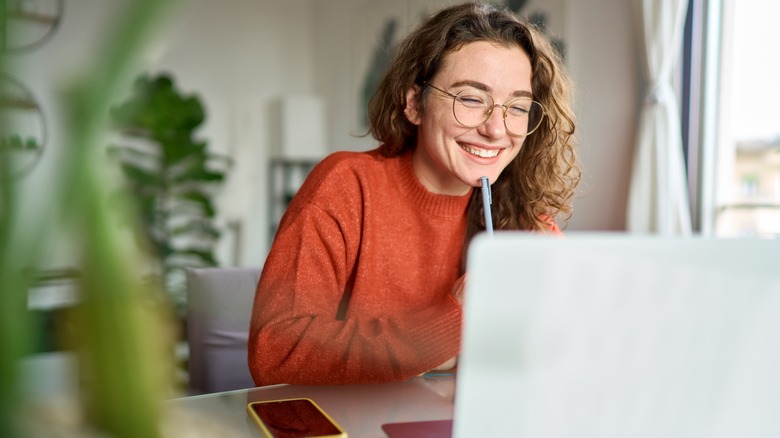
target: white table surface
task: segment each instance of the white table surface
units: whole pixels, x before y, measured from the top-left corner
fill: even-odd
[[[385,423],[452,419],[455,382],[454,376],[438,376],[434,377],[419,377],[403,382],[363,385],[322,386],[278,385],[172,399],[168,403],[173,417],[178,417],[176,424],[189,423],[192,431],[199,431],[204,436],[255,437],[260,436],[259,430],[246,411],[246,404],[255,401],[301,397],[310,398],[344,428],[350,438],[372,437],[386,438],[380,426]]]

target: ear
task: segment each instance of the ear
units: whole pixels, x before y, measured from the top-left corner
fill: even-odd
[[[420,123],[420,86],[415,85],[406,90],[404,114],[409,122],[415,125],[419,125]]]

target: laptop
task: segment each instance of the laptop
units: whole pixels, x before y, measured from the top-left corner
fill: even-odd
[[[780,240],[721,240],[698,238],[672,238],[603,233],[568,233],[564,239],[518,232],[496,232],[493,237],[478,236],[469,249],[463,344],[457,371],[453,437],[489,437],[774,437],[780,436]]]

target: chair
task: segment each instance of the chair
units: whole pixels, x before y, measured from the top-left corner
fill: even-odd
[[[248,333],[254,296],[261,270],[260,268],[190,268],[186,270],[187,286],[187,336],[189,348],[189,391],[194,394],[218,392],[255,386],[248,369],[247,358]]]

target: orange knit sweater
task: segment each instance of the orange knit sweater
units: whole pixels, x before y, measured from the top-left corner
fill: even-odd
[[[462,307],[449,295],[458,275],[465,228],[465,211],[471,193],[459,197],[431,194],[414,177],[410,153],[394,158],[385,158],[376,151],[367,152],[340,152],[330,155],[314,168],[284,214],[258,284],[251,321],[248,356],[250,371],[257,385],[281,383],[321,384],[373,383],[407,379],[438,366],[459,353]]]

